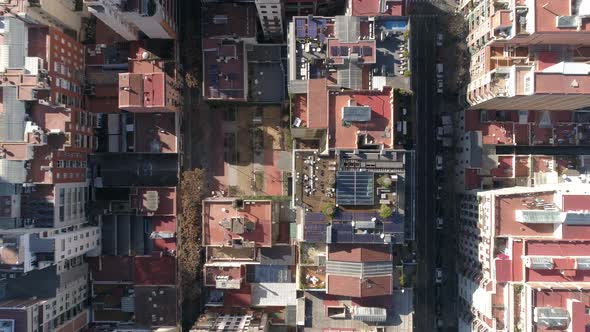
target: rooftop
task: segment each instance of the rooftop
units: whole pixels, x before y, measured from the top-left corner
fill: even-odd
[[[401,16],[405,14],[403,1],[389,0],[350,0],[351,14],[354,16]]]
[[[165,111],[167,104],[166,96],[167,82],[166,74],[162,72],[156,72],[154,73],[146,73],[142,74],[134,73],[123,73],[119,74],[119,108],[130,111]]]
[[[139,187],[134,194],[130,194],[131,207],[137,209],[138,215],[156,216],[166,216],[164,215],[172,216],[176,214],[176,190],[173,186],[168,188],[162,187]]]
[[[220,200],[212,199],[208,199],[203,202],[203,245],[222,246],[227,246],[229,243],[234,245],[237,240],[245,244],[252,241],[256,246],[269,247],[272,245],[272,201],[243,201],[243,208],[234,207],[234,199],[224,199]]]
[[[152,114],[134,113],[135,125],[134,130],[135,136],[134,140],[135,144],[134,147],[136,152],[165,153],[173,153],[177,152],[177,138],[175,124],[175,115],[172,113],[159,113],[155,115]]]
[[[358,245],[348,244],[330,244],[328,247],[328,260],[333,261],[358,262],[377,262],[392,261],[393,257],[390,246],[385,245],[372,245],[362,244]]]
[[[204,38],[222,37],[255,38],[256,34],[257,16],[256,7],[250,4],[226,3],[218,3],[216,4],[208,3],[204,10]]]
[[[135,321],[139,324],[145,326],[175,326],[178,320],[177,313],[177,289],[173,287],[145,286],[136,286],[134,289],[135,300],[134,298],[135,312]]]
[[[244,78],[246,71],[246,64],[244,52],[244,42],[232,40],[203,39],[202,43],[203,53],[203,63],[204,69],[203,78],[204,89],[203,93],[206,98],[211,99],[234,100],[245,100],[247,96]]]
[[[345,296],[357,298],[386,295],[392,294],[393,289],[393,278],[391,275],[387,276],[379,276],[362,278],[358,277],[328,274],[327,279],[327,294]]]
[[[356,149],[371,144],[380,145],[386,148],[391,148],[393,144],[393,123],[392,88],[384,88],[383,91],[359,92],[342,92],[338,93],[332,92],[329,95],[329,119],[330,147],[340,149]],[[370,120],[365,122],[347,121],[343,118],[343,113],[345,108],[350,106],[367,107],[371,109]]]
[[[87,262],[88,262],[92,280],[102,282],[106,281],[133,282],[133,257],[129,256],[111,256],[103,255],[105,256],[87,257]]]
[[[175,257],[169,256],[156,257],[154,256],[136,256],[134,259],[134,284],[139,285],[176,285],[176,261]]]

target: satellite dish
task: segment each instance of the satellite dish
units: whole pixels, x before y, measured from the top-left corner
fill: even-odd
[[[372,222],[376,222],[377,220],[377,218],[376,217],[372,217],[371,220]]]
[[[355,224],[355,221],[353,221],[355,220],[351,221],[351,224],[354,228]]]
[[[145,51],[144,51],[141,56],[143,60],[147,60],[149,57],[149,52]]]

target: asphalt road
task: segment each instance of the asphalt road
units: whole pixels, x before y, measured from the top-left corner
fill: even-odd
[[[444,8],[448,13],[450,7],[444,2],[410,0],[411,10],[411,34],[412,88],[414,95],[417,128],[416,149],[416,189],[417,195],[416,242],[418,261],[414,301],[415,307],[415,331],[456,331],[456,313],[457,283],[455,273],[456,242],[453,221],[454,208],[453,179],[452,167],[445,167],[450,172],[441,172],[437,174],[435,163],[436,155],[445,153],[437,143],[435,131],[440,122],[439,113],[452,111],[456,108],[448,104],[443,95],[437,92],[436,63],[447,59],[437,59],[436,45],[435,41],[437,33],[444,33]],[[440,267],[444,274],[442,284],[435,284],[435,270]],[[444,216],[444,225],[442,230],[437,230],[436,217],[440,215]],[[450,149],[445,156],[445,163],[449,166],[453,161],[447,157],[454,152]],[[443,191],[437,195],[439,185]],[[437,319],[441,325],[437,326]]]
[[[418,260],[416,285],[414,298],[416,318],[415,325],[415,331],[437,331],[437,318],[447,314],[436,315],[438,310],[445,305],[441,302],[447,295],[454,298],[454,294],[446,294],[445,287],[435,285],[435,269],[443,264],[439,255],[442,233],[436,229],[436,218],[437,210],[436,193],[438,185],[435,167],[435,157],[437,153],[437,143],[435,133],[437,114],[442,111],[442,96],[436,92],[436,51],[435,39],[439,22],[437,10],[428,2],[412,2],[411,29],[412,89],[414,93],[417,129],[416,148],[416,184],[417,200],[421,205],[417,205],[416,239]],[[445,325],[453,323],[454,319],[442,320]]]

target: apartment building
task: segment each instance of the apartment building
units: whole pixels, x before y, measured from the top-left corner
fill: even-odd
[[[469,33],[467,39],[471,55],[470,78],[466,93],[466,99],[472,108],[517,110],[521,109],[538,110],[578,109],[588,106],[588,47],[584,46],[590,43],[587,31],[590,25],[586,6],[583,1],[515,1],[464,1],[461,5],[461,9],[469,24]]]
[[[87,17],[88,13],[84,8],[82,0],[71,1],[67,0],[5,0],[0,4],[3,12],[4,17],[16,16],[31,24],[39,24],[56,28],[75,39],[84,39],[83,22],[83,18]]]
[[[460,318],[463,331],[492,331],[503,330],[542,331],[556,329],[567,329],[573,331],[584,331],[586,324],[586,312],[584,308],[588,306],[588,297],[584,289],[588,287],[585,249],[588,244],[587,206],[590,198],[588,184],[574,186],[562,185],[536,188],[516,187],[478,192],[463,211],[473,213],[471,223],[462,222],[462,230],[459,246],[463,264],[459,267],[462,273],[459,278],[459,294],[464,310]],[[467,232],[480,239],[471,243]]]
[[[80,331],[88,325],[89,318],[86,306],[88,268],[84,260],[84,255],[95,255],[101,250],[100,228],[89,224],[87,206],[89,194],[87,175],[87,156],[96,146],[93,137],[96,118],[84,110],[82,100],[82,76],[84,65],[83,46],[69,33],[65,33],[54,26],[39,25],[37,20],[32,24],[20,18],[5,14],[3,21],[0,69],[2,104],[0,136],[1,187],[3,211],[0,220],[0,270],[4,292],[0,300],[0,311],[3,324],[11,331],[37,331],[60,330]]]
[[[138,0],[134,1],[120,0],[83,0],[89,12],[103,22],[123,38],[128,41],[137,40],[144,36],[151,39],[174,39],[178,31],[177,19],[179,14],[176,0]]]

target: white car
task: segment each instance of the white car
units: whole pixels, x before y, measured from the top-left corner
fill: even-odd
[[[437,268],[435,274],[435,282],[438,283],[442,283],[443,277],[443,272],[441,268]]]
[[[443,81],[442,79],[438,79],[437,82],[437,93],[441,94],[443,91]]]
[[[437,155],[436,158],[436,170],[442,170],[443,168],[443,159],[442,155]]]
[[[436,46],[442,46],[443,42],[443,37],[442,33],[438,33],[437,35],[436,42]]]
[[[437,229],[439,229],[439,230],[443,228],[444,222],[443,218],[438,217],[437,219],[436,217],[436,221]]]

